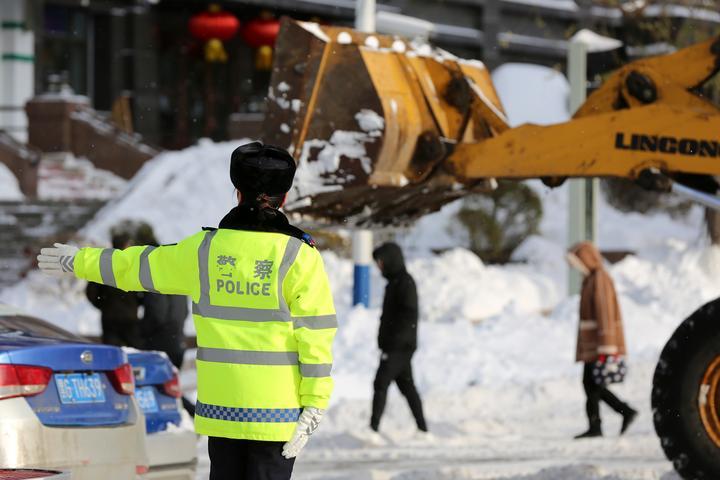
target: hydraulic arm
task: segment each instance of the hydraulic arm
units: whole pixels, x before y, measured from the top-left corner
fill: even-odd
[[[616,71],[581,107],[571,121],[551,126],[524,125],[482,142],[460,144],[448,160],[457,167],[458,174],[466,178],[491,177],[511,177],[616,176],[636,179],[646,169],[656,169],[672,175],[676,173],[714,175],[720,174],[720,109],[696,92],[720,68],[720,39],[716,38],[668,55],[636,61]]]

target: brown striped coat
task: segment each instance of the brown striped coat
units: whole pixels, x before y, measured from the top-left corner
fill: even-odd
[[[626,355],[626,349],[622,316],[613,282],[607,271],[603,267],[601,255],[595,246],[589,242],[582,242],[573,247],[569,254],[574,256],[586,267],[587,271],[581,287],[578,337],[576,355],[576,360],[580,362],[593,362],[598,359],[598,355]]]

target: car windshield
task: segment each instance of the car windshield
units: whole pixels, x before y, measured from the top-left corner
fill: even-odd
[[[14,334],[27,336],[49,338],[77,342],[87,343],[87,339],[69,332],[61,328],[39,319],[32,317],[21,315],[0,315],[0,335]]]

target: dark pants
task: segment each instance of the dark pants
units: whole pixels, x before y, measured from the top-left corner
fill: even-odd
[[[600,410],[600,401],[604,402],[612,408],[616,412],[624,415],[630,411],[630,407],[613,394],[607,387],[598,384],[594,382],[592,373],[593,367],[593,363],[585,363],[583,379],[583,385],[587,396],[586,411],[591,429],[599,429],[601,425]]]
[[[210,480],[289,480],[291,477],[295,459],[285,459],[281,454],[284,442],[275,442],[231,439],[216,437],[208,437],[208,448],[211,465]]]
[[[419,429],[427,432],[427,428],[423,413],[421,400],[413,381],[412,373],[411,360],[414,352],[393,352],[391,353],[383,353],[374,383],[374,395],[372,407],[371,428],[377,430],[385,407],[388,388],[394,380],[400,391],[406,398]]]

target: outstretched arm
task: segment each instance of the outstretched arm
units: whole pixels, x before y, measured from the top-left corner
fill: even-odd
[[[78,278],[118,288],[125,291],[148,291],[169,294],[195,295],[199,278],[197,256],[198,247],[206,232],[200,232],[176,244],[157,247],[147,246],[136,246],[121,250],[109,248],[79,248],[55,243],[55,248],[44,248],[38,257],[39,267],[46,273],[53,275],[73,274]]]

